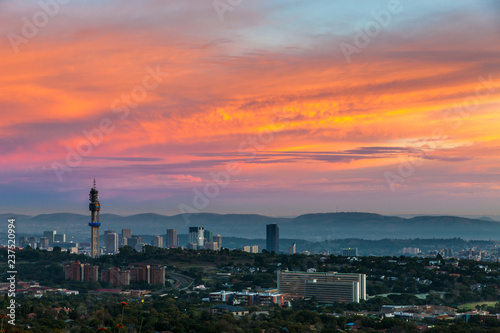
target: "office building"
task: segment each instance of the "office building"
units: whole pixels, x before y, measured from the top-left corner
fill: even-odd
[[[55,234],[54,237],[54,242],[66,242],[66,235],[64,234]]]
[[[186,249],[191,250],[197,250],[198,248],[196,243],[189,243],[186,245]]]
[[[266,250],[270,252],[280,253],[279,252],[279,229],[277,224],[270,224],[266,225]]]
[[[128,245],[127,240],[132,237],[132,234],[131,229],[122,229],[121,238],[120,242],[122,247],[123,246]]]
[[[291,254],[295,254],[296,252],[296,243],[293,243],[292,245],[288,247],[288,253]]]
[[[323,290],[326,296],[322,298],[322,301],[332,302],[337,301],[346,301],[355,300],[352,302],[359,302],[359,300],[366,300],[366,274],[356,274],[329,272],[307,272],[285,271],[280,271],[277,273],[278,281],[278,293],[286,294],[290,296],[301,297],[308,297],[317,296],[318,290]],[[331,286],[328,284],[336,284],[340,284],[336,286]],[[310,285],[306,286],[307,283],[311,284],[315,283],[315,285]]]
[[[106,253],[109,254],[114,254],[118,253],[119,249],[118,244],[118,235],[115,231],[109,230],[105,232],[105,239]]]
[[[167,229],[167,233],[166,238],[167,236],[166,243],[166,247],[169,248],[177,248],[178,246],[177,229]]]
[[[234,298],[235,292],[229,291],[221,291],[219,292],[215,292],[209,293],[209,301],[212,302],[225,302],[232,301]]]
[[[205,249],[210,250],[218,250],[218,243],[216,242],[205,242]]]
[[[343,248],[342,251],[342,256],[351,257],[359,256],[358,255],[358,249],[356,248]]]
[[[409,247],[407,248],[403,248],[402,252],[403,254],[414,255],[418,255],[420,253],[420,249],[418,248]]]
[[[261,305],[267,306],[275,304],[275,305],[282,306],[284,305],[284,295],[280,294],[272,293],[258,293],[257,296],[258,304]]]
[[[213,232],[208,230],[205,230],[204,233],[204,241],[207,242],[213,242]]]
[[[158,247],[162,248],[163,246],[163,237],[161,236],[155,236],[152,241],[152,246],[157,247]]]
[[[234,302],[240,304],[250,306],[258,302],[257,293],[252,292],[248,291],[245,291],[241,292],[236,292],[234,295]]]
[[[19,237],[18,240],[18,245],[22,247],[23,246],[25,246],[22,244],[28,243],[28,237],[24,236],[23,237]]]
[[[50,231],[44,231],[43,233],[43,237],[47,237],[49,241],[49,246],[52,247],[55,240],[56,231],[54,230]]]
[[[220,234],[216,234],[218,235],[213,236],[213,242],[216,243],[217,243],[217,249],[215,250],[220,250],[222,247],[222,236]]]
[[[188,243],[192,244],[196,244],[199,249],[203,248],[204,244],[204,228],[202,227],[189,227],[189,238]]]
[[[127,239],[127,245],[133,248],[134,249],[136,249],[136,245],[140,243],[143,243],[142,237],[135,236],[131,236],[131,237]],[[142,250],[142,247],[141,248]]]
[[[258,253],[259,249],[258,251],[258,245],[254,245],[250,246],[244,246],[244,249],[242,249],[246,252],[253,253]]]
[[[40,240],[40,248],[44,249],[48,249],[49,247],[49,238],[47,237],[41,237]]]
[[[359,303],[360,299],[359,291],[360,292],[359,282],[318,282],[316,279],[305,281],[305,297],[315,297],[320,302],[348,302]]]

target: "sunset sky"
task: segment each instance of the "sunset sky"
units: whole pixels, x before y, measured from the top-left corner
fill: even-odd
[[[96,176],[103,213],[130,214],[148,212],[177,215],[187,206],[194,211],[289,216],[315,212],[360,211],[387,214],[500,214],[500,5],[494,0],[387,1],[209,0],[113,0],[93,1],[41,0],[50,4],[44,10],[37,1],[0,0],[0,113],[0,169],[1,213],[30,214],[69,212],[88,214],[88,193]],[[229,175],[229,182],[215,184],[212,175]]]

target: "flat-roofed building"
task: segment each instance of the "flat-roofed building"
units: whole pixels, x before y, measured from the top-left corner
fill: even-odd
[[[244,246],[243,251],[251,253],[258,253],[259,249],[258,250],[258,245],[253,245],[249,246]]]
[[[166,247],[169,248],[177,248],[178,246],[177,229],[167,229],[166,240]]]
[[[50,231],[44,231],[43,233],[43,237],[47,237],[49,240],[49,246],[53,246],[53,242],[55,241],[55,236],[57,232],[58,231],[52,230]]]
[[[129,267],[131,275],[131,282],[145,282],[149,284],[151,282],[150,273],[150,265],[142,264],[130,264]]]
[[[118,253],[119,245],[118,238],[118,234],[114,231],[110,230],[106,230],[108,231],[105,231],[105,241],[106,253],[109,254],[114,254]]]
[[[258,301],[259,305],[270,305],[275,304],[281,306],[285,305],[284,304],[284,295],[280,294],[272,293],[259,293],[257,296]]]
[[[157,247],[158,247],[162,248],[163,246],[163,237],[161,236],[156,236],[153,238],[152,245],[152,246]]]
[[[236,292],[235,295],[234,300],[240,303],[240,304],[249,305],[255,304],[257,301],[257,293],[249,292],[250,291],[246,291],[242,292]]]
[[[224,291],[209,293],[209,301],[212,302],[227,302],[233,300],[235,295],[235,292],[230,291],[226,291],[222,290]]]
[[[84,267],[84,281],[90,282],[91,281],[98,281],[99,279],[98,266],[91,265],[89,264],[85,264]]]
[[[213,242],[218,244],[216,245],[218,245],[216,250],[220,250],[222,245],[222,236],[220,234],[216,234],[218,235],[213,236]]]
[[[55,234],[54,237],[54,242],[66,242],[66,235],[64,234]]]
[[[83,281],[84,279],[84,264],[78,261],[74,261],[69,263],[64,264],[64,268],[65,278],[66,279],[77,281]]]
[[[321,283],[346,283],[348,284],[357,283],[355,292],[358,296],[350,297],[353,299],[366,300],[366,275],[364,274],[343,273],[329,272],[313,272],[291,271],[280,271],[277,273],[278,281],[278,293],[286,294],[290,296],[303,297],[307,296],[306,289],[306,282],[315,280],[321,287]],[[311,286],[311,290],[317,287]]]
[[[123,246],[128,245],[128,238],[131,238],[132,236],[132,234],[131,229],[122,229],[121,237],[120,242],[120,246]]]
[[[107,269],[103,269],[101,275],[101,280],[104,282],[108,282],[112,284],[114,286],[129,285],[130,283],[130,270],[121,271],[120,268],[115,267]]]
[[[48,249],[49,247],[49,238],[47,237],[41,237],[40,240],[40,248],[44,249]]]
[[[218,250],[219,247],[217,242],[205,242],[205,249],[210,250]]]
[[[342,256],[353,257],[359,256],[358,255],[358,248],[343,248],[342,251]]]
[[[99,266],[95,266],[90,264],[83,264],[78,261],[72,261],[72,262],[64,264],[64,268],[65,278],[66,279],[77,281],[98,281],[99,276],[98,271]]]
[[[319,282],[316,280],[309,280],[305,282],[305,297],[316,297],[319,302],[350,302],[359,303],[360,299],[359,294],[359,282]]]
[[[159,265],[152,265],[150,268],[150,283],[154,285],[155,284],[160,284],[165,285],[165,266]]]

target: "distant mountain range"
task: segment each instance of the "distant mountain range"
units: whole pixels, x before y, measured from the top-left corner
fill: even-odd
[[[313,242],[319,242],[347,238],[369,239],[374,240],[392,238],[397,239],[420,238],[454,238],[500,240],[500,222],[484,219],[475,219],[451,216],[419,216],[408,218],[367,213],[335,213],[307,214],[292,218],[281,218],[250,214],[217,214],[205,213],[191,214],[186,221],[182,215],[168,216],[150,213],[122,216],[111,214],[100,215],[101,233],[109,229],[120,233],[122,228],[130,228],[135,235],[164,235],[167,228],[176,228],[179,234],[187,234],[189,226],[201,226],[225,237],[265,238],[266,224],[277,223],[280,230],[280,238],[301,239]],[[69,240],[72,236],[75,241],[88,241],[90,215],[83,215],[68,213],[56,213],[32,216],[17,214],[0,214],[2,220],[15,217],[17,221],[17,235],[41,235],[44,230],[56,230],[60,233],[66,233]]]

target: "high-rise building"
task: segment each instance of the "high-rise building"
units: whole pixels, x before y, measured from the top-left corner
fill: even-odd
[[[142,237],[139,237],[134,235],[134,236],[131,237],[127,239],[127,245],[135,249],[137,244],[142,243],[143,243]]]
[[[149,284],[151,280],[150,273],[150,265],[142,264],[130,264],[129,267],[131,276],[131,282],[145,282]]]
[[[266,250],[270,252],[273,252],[278,253],[279,251],[279,229],[277,224],[269,224],[267,225],[266,226]]]
[[[205,242],[205,249],[210,250],[218,250],[218,243],[216,242]]]
[[[40,248],[44,249],[48,249],[49,247],[49,238],[47,237],[41,237],[40,240]]]
[[[131,229],[122,229],[121,237],[120,242],[121,246],[123,246],[128,245],[127,240],[132,237],[132,234]]]
[[[64,264],[65,279],[68,279],[76,281],[98,281],[98,267],[90,264],[83,264],[79,261],[75,261],[68,263]]]
[[[359,300],[366,300],[366,274],[360,274],[341,273],[331,272],[309,272],[280,271],[277,273],[278,281],[278,292],[291,296],[300,297],[308,297],[317,296],[319,301],[330,302],[338,301],[355,302],[359,302]]]
[[[49,246],[53,246],[53,243],[55,240],[56,231],[54,230],[50,231],[44,231],[43,233],[43,237],[47,237],[49,241]]]
[[[213,232],[208,230],[204,230],[204,238],[205,242],[213,242]]]
[[[195,243],[190,243],[186,244],[186,249],[191,250],[197,250],[198,248],[197,244]]]
[[[169,229],[165,230],[167,231],[166,247],[169,248],[176,248],[178,247],[177,230],[178,229]]]
[[[296,252],[296,243],[292,243],[292,245],[288,247],[288,253],[291,254],[295,254]]]
[[[91,210],[91,222],[88,224],[91,228],[91,249],[90,254],[92,258],[98,257],[100,253],[99,250],[99,228],[101,224],[99,220],[100,207],[100,203],[98,199],[98,192],[96,188],[96,183],[94,178],[94,185],[90,192],[89,197],[90,202],[89,207],[90,212]]]
[[[24,236],[23,237],[19,237],[18,240],[18,245],[20,246],[24,246],[24,243],[28,243],[28,237]]]
[[[84,279],[84,264],[83,264],[79,261],[75,261],[68,263],[64,264],[64,268],[65,278],[66,279],[77,281],[83,281]]]
[[[213,236],[213,242],[216,243],[217,243],[217,249],[215,250],[220,250],[222,245],[222,236],[220,234],[216,234],[218,235]]]
[[[358,248],[343,248],[342,251],[342,256],[353,257],[358,256]]]
[[[105,232],[105,237],[106,253],[109,254],[114,254],[118,253],[118,235],[115,231],[109,230]]]
[[[244,250],[245,252],[254,253],[258,253],[258,245],[253,245],[251,246],[244,246]]]
[[[203,248],[204,244],[204,228],[202,227],[189,227],[189,244],[196,244],[198,249]]]
[[[309,280],[305,282],[305,297],[315,297],[320,302],[348,302],[359,303],[360,299],[359,290],[359,282],[320,282],[314,279],[315,280]]]
[[[54,237],[54,242],[66,242],[66,235],[64,234],[55,234]]]
[[[115,267],[107,269],[103,269],[101,275],[101,280],[104,282],[108,282],[112,284],[114,286],[129,285],[130,283],[130,270],[121,271],[120,268]]]
[[[88,282],[93,281],[98,281],[99,276],[98,271],[98,266],[91,265],[89,264],[85,264],[84,267],[84,281]]]
[[[150,268],[150,283],[154,285],[155,284],[160,284],[165,285],[165,266],[159,265],[152,265]]]
[[[153,246],[162,248],[163,246],[163,237],[161,236],[156,236],[153,238],[152,245]]]

